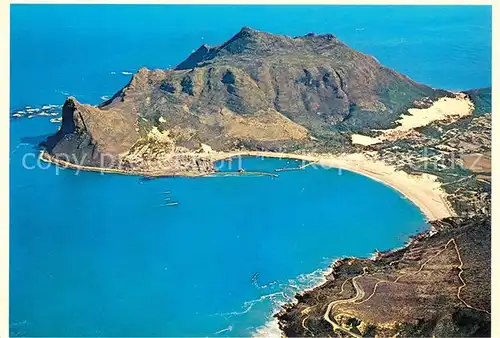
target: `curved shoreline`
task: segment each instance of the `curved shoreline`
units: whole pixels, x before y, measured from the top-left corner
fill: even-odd
[[[428,174],[416,175],[411,175],[397,170],[392,166],[382,161],[376,161],[365,157],[362,153],[346,154],[341,156],[325,154],[306,155],[290,153],[282,153],[251,151],[245,151],[236,153],[220,154],[215,160],[222,160],[233,157],[244,156],[296,159],[311,162],[316,162],[318,166],[346,170],[360,174],[391,187],[413,202],[423,213],[427,220],[435,220],[453,216],[456,215],[446,199],[446,194],[439,183],[434,176]]]
[[[416,175],[410,175],[382,161],[370,159],[361,153],[337,155],[323,154],[302,154],[256,151],[241,151],[237,152],[188,153],[197,157],[210,159],[214,162],[231,158],[245,156],[273,158],[291,159],[315,162],[312,166],[317,166],[325,168],[336,168],[340,170],[346,170],[363,175],[388,186],[396,190],[415,204],[422,212],[428,221],[454,216],[455,213],[446,199],[446,194],[434,176],[428,174]],[[55,158],[43,150],[40,155],[40,160],[67,168],[105,173],[109,173],[155,177],[208,177],[218,172],[199,173],[184,171],[167,172],[163,170],[153,172],[134,170],[127,170],[86,166],[76,164]]]
[[[455,214],[446,199],[446,194],[435,177],[427,174],[421,175],[412,175],[397,170],[392,166],[382,161],[370,159],[361,153],[339,155],[321,154],[303,154],[247,151],[221,153],[217,152],[209,153],[192,153],[202,158],[208,158],[214,162],[242,156],[290,159],[316,163],[307,166],[317,166],[327,169],[336,168],[340,170],[347,170],[367,177],[388,186],[402,194],[418,207],[428,221],[449,217]],[[53,158],[49,153],[42,152],[40,158],[44,161],[58,165],[75,169],[131,175],[154,176],[166,176],[161,171],[152,172],[129,171],[116,169],[80,166],[72,163]],[[274,312],[270,319],[253,333],[252,337],[276,335],[282,334],[276,314],[279,312]],[[335,265],[342,262],[342,258],[337,258],[330,263],[326,271],[322,270],[322,278],[313,285],[298,292],[304,294],[324,285],[333,271]],[[177,172],[167,176],[204,177],[209,177],[218,172],[210,173]],[[390,252],[395,252],[408,246],[413,241],[411,240],[402,247],[391,249]],[[294,298],[291,302],[295,303],[298,299]],[[287,301],[280,306],[291,303]],[[429,230],[423,232],[428,233]]]

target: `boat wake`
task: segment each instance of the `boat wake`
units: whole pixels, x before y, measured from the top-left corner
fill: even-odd
[[[226,328],[220,330],[214,333],[214,335],[216,335],[226,332],[231,332],[233,327],[231,325]]]

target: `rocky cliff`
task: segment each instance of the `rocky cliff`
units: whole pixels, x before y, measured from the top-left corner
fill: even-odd
[[[491,222],[488,218],[448,219],[433,222],[434,232],[421,234],[414,239],[409,246],[394,252],[379,253],[374,260],[350,258],[337,261],[327,282],[314,290],[297,296],[298,303],[287,307],[278,315],[281,329],[289,337],[308,336],[326,337],[334,333],[341,336],[395,337],[435,336],[466,337],[485,337],[490,335],[491,315],[491,273],[490,268]]]
[[[111,99],[96,107],[78,103],[75,98],[69,98],[64,105],[63,123],[60,131],[48,140],[46,146],[52,156],[92,166],[112,166],[117,160],[128,164],[132,168],[149,168],[154,161],[147,154],[156,154],[158,163],[172,163],[165,159],[172,153],[197,151],[203,143],[215,150],[225,151],[237,149],[293,151],[297,149],[332,149],[350,145],[349,133],[388,128],[417,100],[424,98],[432,99],[451,94],[417,83],[402,75],[383,66],[372,57],[353,50],[331,35],[308,35],[294,38],[261,32],[245,27],[227,42],[215,47],[203,45],[173,70],[156,70],[140,69],[126,86],[115,94]]]
[[[488,335],[490,328],[490,309],[491,119],[491,88],[479,89],[457,94],[419,84],[379,64],[374,58],[351,49],[332,35],[309,35],[292,38],[244,28],[232,38],[218,47],[202,46],[173,70],[139,70],[125,87],[99,106],[82,105],[74,98],[68,98],[64,105],[62,126],[59,131],[45,141],[46,155],[58,163],[62,161],[87,167],[114,168],[135,173],[171,175],[213,172],[211,157],[198,155],[213,151],[254,150],[327,153],[342,152],[364,152],[410,174],[433,174],[448,194],[448,202],[460,217],[432,223],[435,231],[421,234],[405,248],[395,252],[379,253],[375,260],[349,258],[338,262],[325,285],[297,296],[297,303],[286,307],[278,316],[283,332],[290,336],[327,336],[333,334],[343,336],[446,336]]]
[[[472,114],[453,121],[437,121],[394,139],[390,139],[362,148],[379,159],[411,174],[429,173],[437,177],[442,187],[448,194],[447,199],[458,217],[431,222],[432,230],[418,235],[404,248],[392,252],[376,253],[375,259],[346,258],[336,262],[326,284],[296,296],[297,303],[286,306],[277,316],[282,330],[288,336],[344,336],[413,337],[418,336],[485,337],[491,335],[491,107],[491,88],[467,91],[475,108]]]

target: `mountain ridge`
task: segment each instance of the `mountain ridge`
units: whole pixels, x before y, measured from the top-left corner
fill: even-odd
[[[71,116],[81,116],[72,132],[76,137],[60,134],[47,142],[49,152],[56,157],[65,156],[73,149],[78,161],[85,155],[92,160],[97,153],[106,153],[108,157],[122,158],[128,151],[121,146],[111,146],[112,142],[132,147],[131,142],[143,142],[153,128],[169,133],[174,149],[195,150],[205,143],[218,152],[244,148],[249,150],[292,151],[299,149],[350,147],[350,133],[389,128],[418,100],[424,98],[434,99],[453,94],[420,84],[380,64],[371,56],[355,51],[330,34],[316,35],[312,33],[295,38],[267,33],[244,27],[229,40],[215,47],[203,45],[172,70],[148,70],[145,66],[132,76],[130,82],[106,101],[92,108],[79,104],[74,97],[67,100],[66,109],[74,109],[76,113],[63,114],[62,129],[68,130],[67,125],[75,124]],[[106,132],[97,132],[90,135],[83,123],[88,120],[87,124],[103,126]],[[114,125],[121,125],[132,137],[124,137]],[[82,140],[93,145],[82,153]],[[90,159],[86,165],[101,165]],[[60,147],[56,142],[64,142]]]
[[[489,237],[491,229],[491,88],[473,89],[457,93],[431,88],[383,66],[372,57],[355,51],[337,40],[333,35],[307,35],[295,38],[279,36],[245,28],[219,47],[202,46],[172,70],[149,70],[143,67],[110,99],[97,106],[79,103],[75,98],[67,98],[63,108],[63,122],[60,130],[46,141],[42,159],[74,168],[150,176],[202,176],[215,173],[214,162],[238,154],[242,155],[306,157],[317,162],[334,154],[345,160],[348,155],[363,155],[369,163],[384,163],[384,169],[369,169],[373,178],[383,180],[382,175],[405,174],[428,200],[443,204],[455,217],[431,221],[432,229],[417,236],[403,249],[376,254],[375,260],[352,258],[337,261],[325,284],[296,296],[297,302],[288,305],[277,315],[282,332],[291,336],[336,334],[343,336],[489,335],[491,322],[490,312],[491,298]],[[430,198],[423,188],[425,176],[438,182],[431,189],[443,192],[440,198]],[[407,271],[411,271],[405,283],[397,283]],[[362,140],[371,142],[354,143],[354,136]],[[374,308],[384,311],[380,316]]]

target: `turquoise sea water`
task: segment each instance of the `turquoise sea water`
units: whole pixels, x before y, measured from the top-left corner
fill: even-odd
[[[421,211],[395,191],[366,177],[345,171],[308,168],[303,171],[282,172],[279,177],[235,177],[158,179],[147,181],[135,177],[63,170],[52,166],[35,166],[36,145],[58,128],[45,117],[11,119],[10,140],[10,332],[14,336],[249,336],[269,321],[271,314],[297,291],[316,283],[333,259],[346,256],[369,256],[375,249],[383,250],[401,246],[410,235],[426,227]],[[263,30],[291,35],[331,32],[351,46],[376,57],[382,63],[430,85],[456,90],[491,85],[491,11],[489,7],[370,7],[146,6],[17,6],[11,6],[11,111],[63,102],[66,95],[73,95],[83,102],[98,104],[104,95],[111,95],[131,78],[121,72],[133,72],[140,67],[165,68],[176,65],[202,43],[215,44],[223,42],[245,25]],[[246,170],[272,171],[282,166],[297,166],[292,160],[244,158]],[[165,190],[178,207],[164,207]]]

